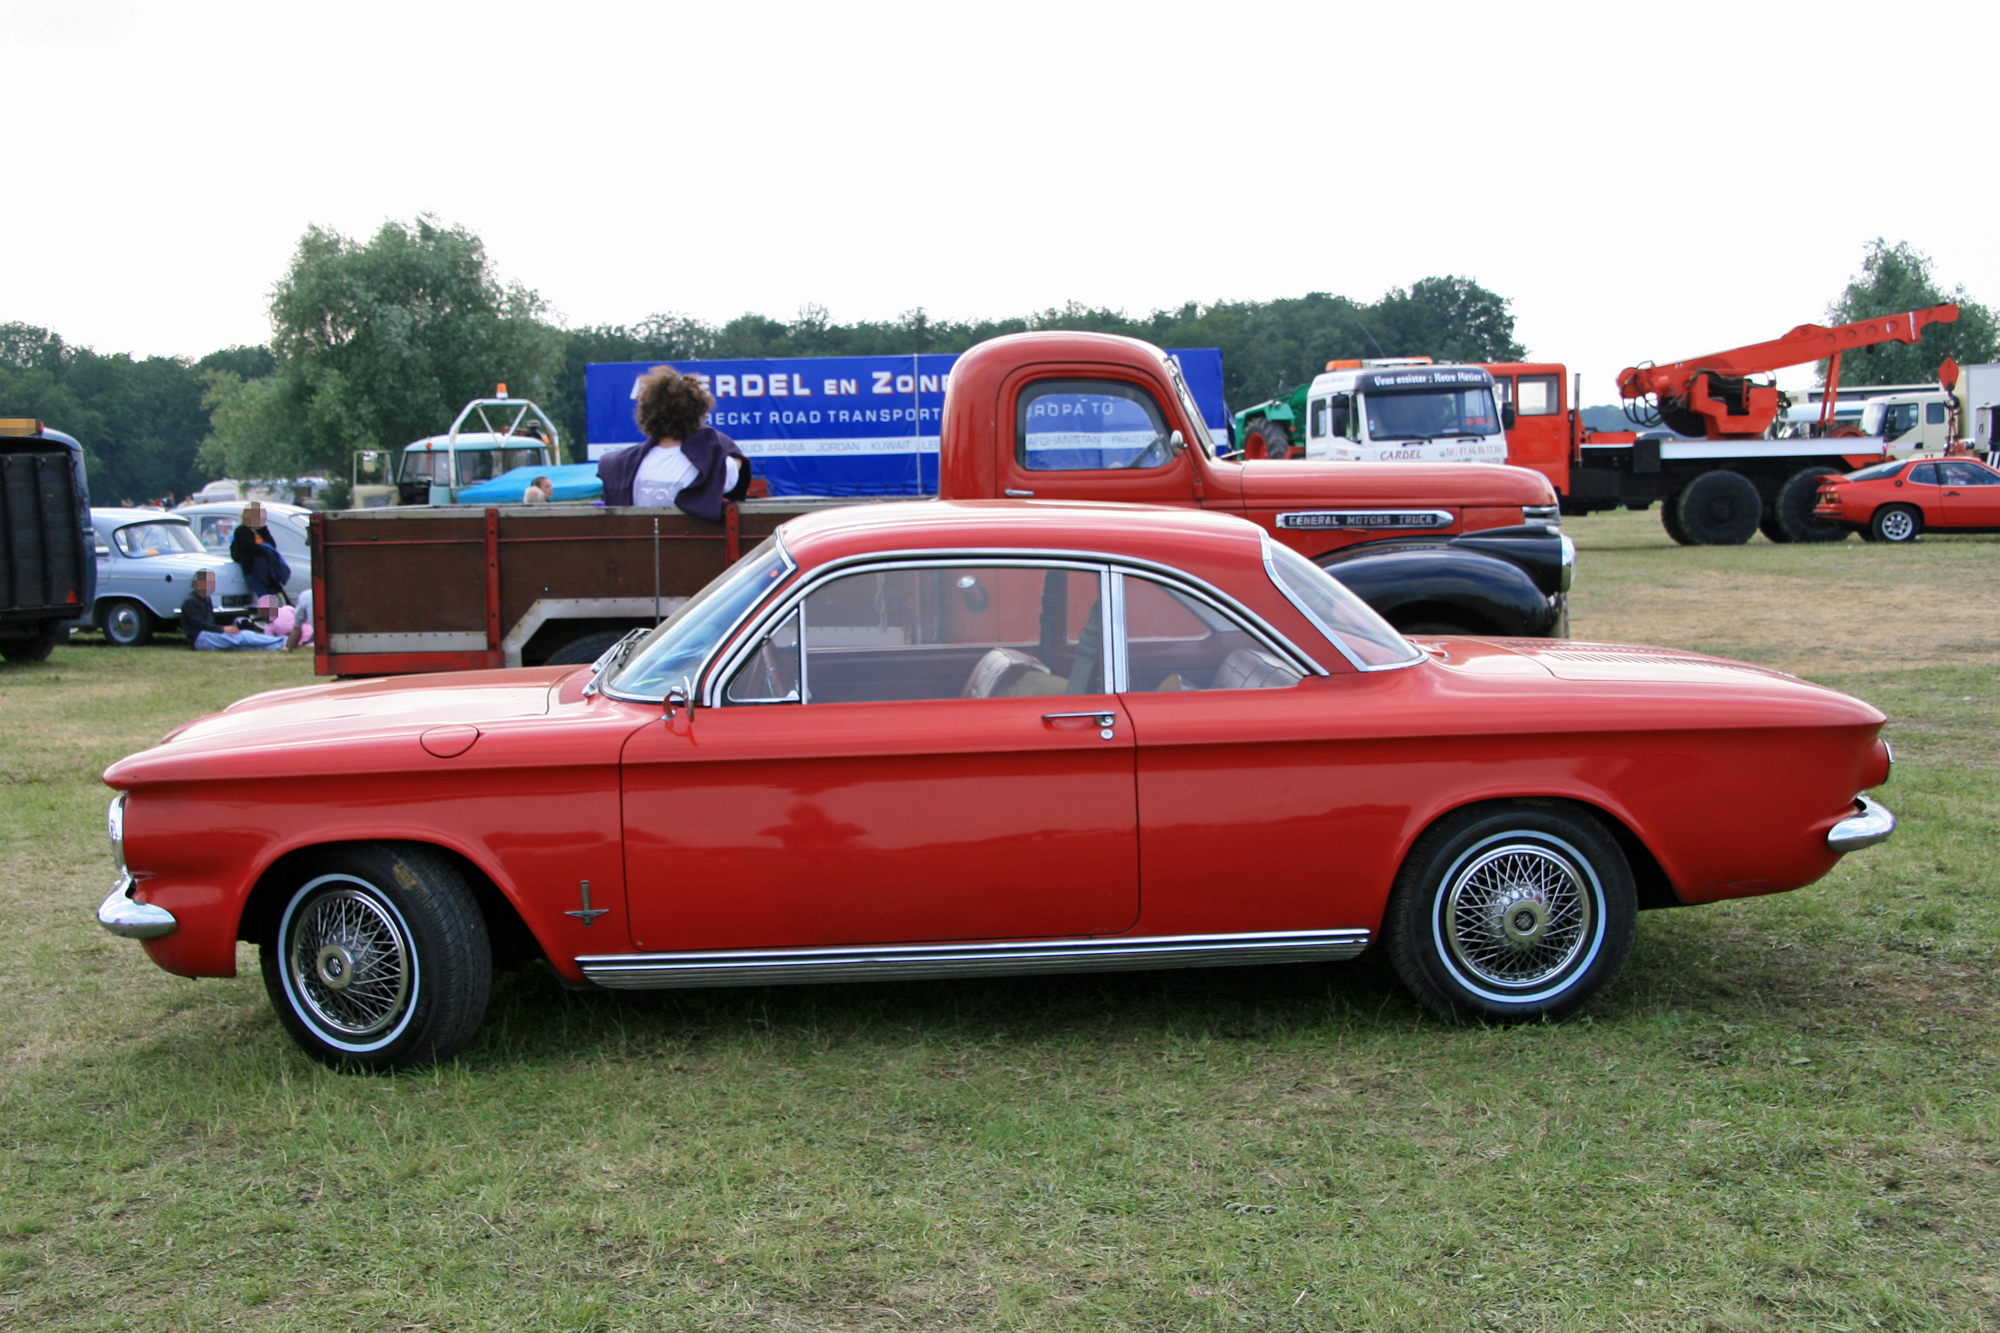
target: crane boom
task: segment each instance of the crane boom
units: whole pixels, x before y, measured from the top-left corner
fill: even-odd
[[[1776,416],[1780,397],[1774,386],[1750,384],[1746,377],[1825,358],[1830,360],[1824,414],[1829,417],[1837,390],[1840,358],[1843,351],[1893,341],[1917,343],[1928,324],[1956,321],[1960,308],[1948,303],[1901,314],[1875,317],[1831,328],[1809,324],[1799,326],[1778,339],[1667,364],[1626,368],[1618,377],[1621,395],[1628,400],[1655,398],[1661,418],[1679,433],[1720,439],[1762,436]]]

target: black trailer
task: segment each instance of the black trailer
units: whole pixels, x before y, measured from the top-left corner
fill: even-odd
[[[96,567],[83,453],[79,441],[32,418],[0,418],[0,656],[15,662],[42,661],[66,635],[66,622],[89,613],[94,599]]]

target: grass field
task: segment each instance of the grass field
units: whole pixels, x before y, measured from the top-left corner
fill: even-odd
[[[237,980],[172,979],[91,920],[111,877],[98,772],[179,722],[251,691],[310,680],[305,656],[196,656],[172,641],[124,652],[82,638],[41,666],[0,668],[0,1324],[21,1329],[282,1329],[1075,1328],[1198,1329],[2000,1329],[2000,749],[2000,539],[1929,539],[1914,546],[1672,548],[1651,513],[1572,520],[1581,551],[1574,632],[1724,652],[1793,670],[1871,700],[1887,712],[1900,763],[1883,797],[1904,821],[1898,836],[1794,895],[1644,916],[1626,978],[1583,1018],[1563,1025],[1456,1031],[1422,1016],[1375,953],[1346,966],[649,994],[566,993],[541,971],[502,978],[483,1032],[461,1061],[422,1077],[342,1077],[307,1061],[278,1029],[246,947]]]

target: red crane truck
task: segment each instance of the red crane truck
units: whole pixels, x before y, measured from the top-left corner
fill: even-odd
[[[1321,564],[1405,632],[1565,637],[1574,546],[1557,531],[1557,497],[1547,478],[1531,470],[1500,465],[1236,462],[1219,459],[1175,360],[1149,343],[1109,335],[1046,332],[998,338],[967,351],[953,370],[941,427],[940,498],[1087,501],[1200,507],[1241,515]],[[588,661],[633,628],[653,625],[788,517],[844,501],[785,498],[732,506],[718,525],[672,510],[570,505],[354,510],[313,516],[317,670],[324,675],[360,675]]]
[[[1635,426],[1664,426],[1690,439],[1663,439],[1664,432],[1595,432],[1583,426],[1567,372],[1560,363],[1486,363],[1502,399],[1516,410],[1508,434],[1508,462],[1541,471],[1562,495],[1563,513],[1577,514],[1622,506],[1641,510],[1660,501],[1665,530],[1680,544],[1741,544],[1759,529],[1776,542],[1839,540],[1845,529],[1814,514],[1820,478],[1882,461],[1888,447],[1882,438],[1837,436],[1833,416],[1842,352],[1891,341],[1916,343],[1929,324],[1956,320],[1959,307],[1948,304],[1837,326],[1802,325],[1776,340],[1662,365],[1647,363],[1620,372],[1619,387]],[[1830,362],[1818,433],[1807,438],[1765,439],[1785,402],[1775,385],[1754,383],[1749,377],[1822,359]]]

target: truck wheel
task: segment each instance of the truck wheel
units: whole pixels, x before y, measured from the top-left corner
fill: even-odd
[[[155,631],[154,617],[147,607],[135,600],[120,598],[108,602],[101,614],[100,622],[107,641],[113,646],[126,647],[142,646],[150,641]]]
[[[1890,505],[1878,509],[1872,517],[1868,530],[1875,541],[1898,544],[1912,542],[1922,533],[1923,523],[1920,511],[1910,506],[1902,505]]]
[[[409,843],[349,844],[317,853],[299,864],[282,902],[260,937],[261,970],[274,1008],[288,1032],[310,1056],[327,1064],[375,1071],[419,1067],[449,1059],[467,1045],[483,1017],[490,991],[492,960],[488,931],[471,893],[453,864],[431,849]]]
[[[1266,458],[1264,432],[1266,420],[1263,416],[1249,418],[1245,425],[1242,447],[1242,457],[1248,461]]]
[[[610,630],[581,636],[559,647],[545,659],[543,665],[549,666],[566,665],[582,665],[592,663],[606,650],[621,640],[628,631]]]
[[[1680,524],[1692,545],[1733,545],[1746,543],[1755,532],[1763,512],[1763,503],[1753,483],[1741,474],[1719,468],[1695,477],[1681,493],[1678,504]]]
[[[10,662],[35,662],[45,660],[57,644],[66,641],[68,632],[60,620],[49,620],[41,623],[33,637],[28,639],[8,641],[0,644],[0,655]]]
[[[1661,519],[1664,530],[1675,543],[1684,546],[1694,544],[1682,525],[1679,512],[1679,494],[1677,493],[1663,500],[1661,511]]]
[[[1573,1011],[1617,978],[1627,960],[1636,926],[1637,896],[1628,861],[1600,822],[1583,810],[1555,803],[1504,803],[1466,808],[1439,821],[1416,842],[1397,877],[1384,915],[1383,930],[1391,962],[1412,994],[1440,1017],[1459,1023],[1554,1018]]]
[[[1792,539],[1781,526],[1774,511],[1766,511],[1759,520],[1758,531],[1775,544],[1789,544]]]
[[[1822,478],[1839,475],[1835,469],[1823,466],[1802,468],[1785,482],[1774,506],[1776,523],[1785,532],[1787,540],[1803,543],[1841,541],[1847,535],[1839,521],[1819,517],[1814,512]]]
[[[1281,460],[1290,458],[1290,442],[1287,428],[1280,423],[1266,421],[1261,428],[1267,458]]]

